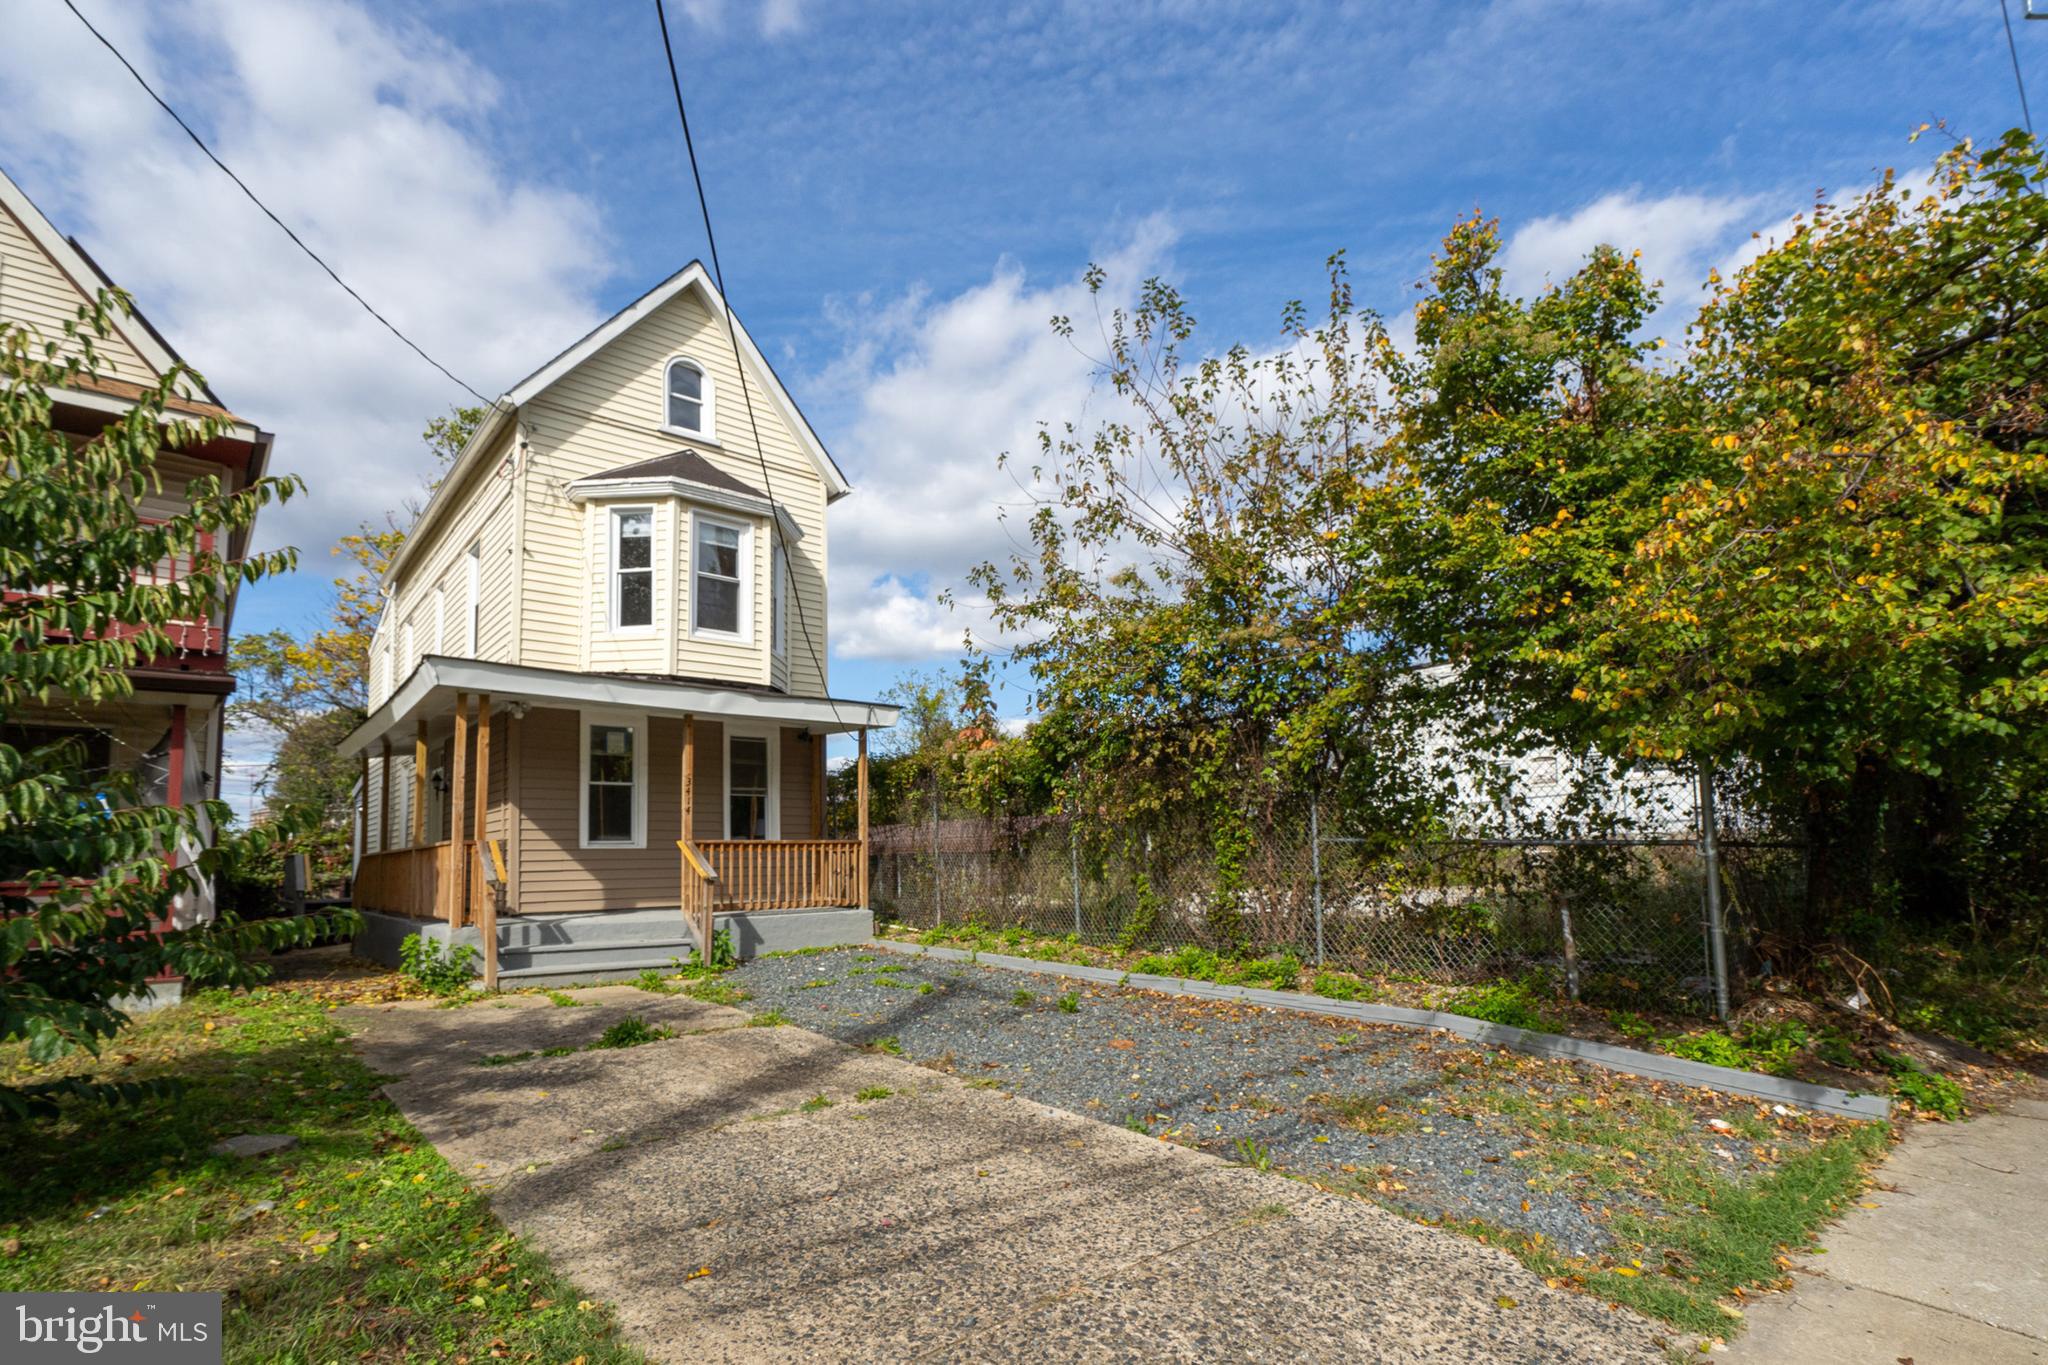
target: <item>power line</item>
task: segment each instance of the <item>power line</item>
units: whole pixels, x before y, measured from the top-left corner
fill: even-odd
[[[408,337],[357,292],[320,256],[315,252],[228,167],[175,109],[164,100],[119,49],[87,19],[72,0],[63,1],[84,26],[125,68],[151,99],[171,117],[206,157],[308,257],[318,265],[333,281],[394,336],[444,376],[487,406],[493,402],[453,373]]]
[[[723,278],[710,215],[688,121],[663,0],[654,0],[675,100],[707,240],[707,245],[751,430],[755,454],[763,478],[764,490],[772,505],[777,503],[760,435],[744,360],[738,343],[735,318]],[[785,553],[783,573],[789,599],[793,602],[815,672],[837,722],[845,724],[825,683],[826,673],[810,628],[801,593],[797,592],[787,557]]]
[[[2030,136],[2034,133],[2024,82],[2011,23],[2008,0],[2000,0],[2007,42],[2025,125]]]

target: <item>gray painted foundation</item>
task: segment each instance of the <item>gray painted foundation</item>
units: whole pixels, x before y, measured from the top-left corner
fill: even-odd
[[[664,969],[695,958],[695,949],[677,909],[502,916],[498,924],[500,983],[509,987],[631,979],[649,968]],[[874,933],[871,912],[853,908],[812,909],[717,914],[714,929],[731,932],[738,955],[745,960],[772,952],[863,943]],[[355,939],[356,954],[389,965],[398,965],[403,939],[417,934],[437,943],[482,946],[476,925],[453,930],[446,922],[418,920],[363,910],[364,931]]]
[[[1543,1057],[1572,1059],[1640,1077],[1762,1099],[1859,1119],[1887,1119],[1892,1108],[1889,1098],[1737,1070],[1644,1051],[1505,1026],[1445,1012],[1335,1000],[1297,992],[1275,991],[1132,973],[1103,968],[875,939],[869,946],[1044,975],[1053,975],[1174,995],[1251,1004],[1292,1011],[1449,1032],[1475,1042]]]

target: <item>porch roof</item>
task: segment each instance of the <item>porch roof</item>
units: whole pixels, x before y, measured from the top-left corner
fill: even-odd
[[[388,700],[342,741],[339,752],[351,757],[394,730],[451,709],[456,693],[485,693],[495,702],[520,702],[544,706],[605,708],[669,716],[689,715],[782,722],[825,734],[893,726],[901,708],[880,702],[790,695],[768,690],[694,680],[577,672],[427,655]]]

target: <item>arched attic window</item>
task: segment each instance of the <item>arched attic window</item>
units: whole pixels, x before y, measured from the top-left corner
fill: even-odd
[[[714,406],[713,381],[701,365],[691,359],[679,357],[671,360],[666,367],[664,390],[664,425],[665,429],[714,440]]]

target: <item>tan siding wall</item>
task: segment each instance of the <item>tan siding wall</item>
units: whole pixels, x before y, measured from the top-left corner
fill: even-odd
[[[75,320],[77,310],[99,286],[97,280],[73,281],[30,236],[25,228],[9,211],[0,207],[0,319],[32,327],[44,340],[55,341],[63,336],[65,325]],[[147,384],[160,378],[126,340],[117,333],[92,342],[99,359],[98,371],[102,376]],[[66,354],[76,354],[76,347],[69,347]]]
[[[780,837],[784,839],[808,839],[814,837],[813,742],[801,729],[784,727],[781,736],[780,810]]]
[[[763,376],[749,375],[762,441],[757,457],[732,356],[721,325],[693,296],[685,293],[658,310],[528,404],[521,414],[531,434],[531,458],[527,465],[522,664],[577,669],[592,608],[591,578],[601,571],[581,516],[565,495],[568,484],[577,479],[689,446],[736,479],[758,489],[766,482],[805,534],[789,549],[793,576],[822,660],[825,649],[825,490],[821,479],[766,397]],[[664,560],[681,590],[673,595],[677,632],[673,673],[760,683],[768,680],[769,618],[767,525],[761,521],[754,537],[752,640],[746,648],[688,637],[687,537],[674,537]],[[714,382],[717,446],[660,431],[665,365],[675,355],[686,355],[705,367]],[[791,606],[791,690],[809,695],[824,691]]]
[[[518,864],[514,872],[521,913],[537,913],[674,906],[678,902],[680,867],[675,841],[680,823],[680,753],[683,729],[681,720],[654,718],[648,723],[648,846],[643,849],[584,849],[580,847],[580,713],[561,709],[534,709],[518,724],[518,831],[501,837],[516,839]],[[697,770],[694,836],[701,841],[723,837],[723,738],[718,723],[700,720],[697,724]]]

